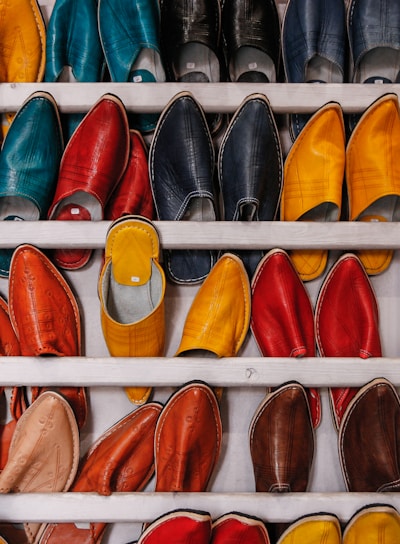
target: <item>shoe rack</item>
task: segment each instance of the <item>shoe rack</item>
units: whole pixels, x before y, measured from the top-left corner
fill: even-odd
[[[374,378],[383,376],[400,387],[400,256],[397,250],[388,271],[371,279],[379,305],[383,357],[365,361],[353,358],[307,358],[299,360],[262,358],[250,333],[238,357],[224,359],[174,358],[186,315],[198,287],[167,284],[166,299],[167,344],[165,358],[110,358],[101,331],[97,285],[108,222],[20,222],[0,222],[0,248],[12,248],[22,243],[30,243],[44,250],[58,247],[95,249],[91,261],[83,270],[64,273],[80,304],[84,342],[84,357],[52,358],[0,357],[1,384],[5,386],[22,385],[80,385],[88,387],[89,419],[81,434],[81,452],[85,452],[98,436],[134,408],[125,395],[122,387],[130,384],[155,386],[154,399],[164,403],[175,388],[190,380],[199,379],[224,388],[221,410],[224,431],[222,453],[207,493],[154,493],[154,480],[141,493],[115,493],[107,498],[93,493],[20,494],[0,495],[0,520],[17,523],[25,521],[56,522],[74,522],[84,527],[89,521],[105,521],[111,523],[102,544],[122,544],[138,539],[142,522],[149,522],[166,512],[179,508],[204,509],[214,518],[233,510],[257,516],[268,522],[291,522],[303,515],[324,511],[334,513],[345,523],[361,506],[384,501],[400,509],[400,497],[394,493],[350,493],[345,490],[337,449],[337,435],[332,423],[327,394],[327,386],[361,386]],[[400,85],[384,85],[328,84],[248,84],[242,83],[174,84],[66,83],[14,84],[2,83],[0,87],[0,112],[16,111],[27,97],[36,90],[46,90],[53,95],[61,111],[66,113],[85,112],[107,91],[120,97],[128,110],[141,113],[160,112],[176,92],[190,90],[207,112],[233,113],[245,97],[254,92],[265,93],[275,114],[310,113],[329,101],[339,101],[345,113],[360,113],[384,92],[400,93]],[[308,493],[271,494],[256,493],[248,443],[248,428],[252,417],[268,386],[278,386],[290,380],[296,380],[305,386],[322,388],[322,423],[316,431],[316,451]],[[156,222],[162,248],[168,249],[186,248],[243,249],[269,248],[298,249],[330,249],[327,271],[342,252],[373,248],[398,250],[400,246],[400,223],[326,223],[296,222],[230,223]],[[305,284],[314,303],[322,281],[322,277]],[[50,12],[53,1],[44,0],[40,3],[45,16]],[[0,293],[7,298],[8,281],[0,279]]]

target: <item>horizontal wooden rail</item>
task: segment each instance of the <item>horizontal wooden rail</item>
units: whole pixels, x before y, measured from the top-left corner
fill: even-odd
[[[356,511],[367,504],[389,504],[400,510],[400,497],[398,493],[280,493],[165,493],[143,492],[141,493],[116,493],[106,497],[91,493],[14,494],[0,495],[0,520],[18,522],[30,521],[43,522],[72,522],[81,523],[96,521],[132,523],[150,522],[167,512],[178,509],[188,509],[203,510],[210,513],[213,519],[231,511],[236,511],[259,517],[267,522],[291,522],[304,515],[325,512],[336,514],[342,521],[347,521]]]
[[[227,82],[215,83],[121,83],[109,82],[87,83],[45,83],[0,83],[0,112],[16,111],[31,94],[39,90],[49,92],[55,99],[60,111],[64,113],[87,112],[101,96],[108,92],[119,96],[128,111],[142,113],[161,112],[173,97],[184,90],[192,93],[206,112],[232,113],[248,95],[255,93],[261,93],[267,96],[274,112],[278,114],[295,112],[302,113],[311,113],[328,102],[338,102],[345,113],[355,113],[364,111],[374,100],[386,93],[392,92],[398,94],[400,90],[400,84],[368,85],[347,83],[343,84],[331,84],[243,83],[239,84]]]
[[[400,249],[400,222],[389,223],[339,222],[322,223],[308,222],[230,222],[226,221],[204,222],[180,221],[153,221],[158,232],[162,249],[266,249],[278,247],[285,249],[318,249],[357,250],[373,248],[378,249]],[[11,226],[9,221],[0,221],[0,248],[13,248],[25,242],[44,249],[55,248],[90,248],[95,249],[104,248],[110,221],[43,221],[14,221]]]
[[[203,380],[215,386],[237,387],[244,386],[277,386],[289,380],[297,381],[306,386],[361,386],[377,377],[385,377],[395,385],[400,387],[400,358],[372,358],[365,360],[354,358],[305,358],[301,359],[250,357],[203,359],[198,357],[156,358],[66,357],[0,357],[0,385],[6,386],[21,385],[36,385],[49,386],[53,385],[116,386],[136,385],[165,386],[178,386],[193,380]]]

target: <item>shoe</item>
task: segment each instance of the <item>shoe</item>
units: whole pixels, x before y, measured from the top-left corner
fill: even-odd
[[[76,220],[83,221],[99,221],[104,219],[104,209],[108,200],[120,181],[128,164],[129,152],[129,126],[125,107],[118,97],[111,94],[105,94],[97,101],[84,118],[68,143],[62,157],[56,191],[48,213],[48,219],[68,221]],[[76,270],[85,266],[91,257],[92,249],[55,249],[52,254],[57,267],[68,270]]]
[[[347,45],[345,4],[344,0],[331,0],[316,2],[312,0],[288,0],[283,18],[282,31],[282,53],[285,78],[288,83],[344,83],[347,63],[346,52]],[[291,138],[294,142],[311,116],[304,114],[291,114],[289,118],[289,130]]]
[[[379,504],[368,505],[359,510],[349,521],[344,528],[343,537],[343,544],[374,544],[377,542],[384,544],[397,544],[400,540],[400,516],[396,508],[391,505]]]
[[[43,80],[45,65],[46,31],[44,20],[37,0],[14,0],[4,5],[1,11],[0,18],[0,82],[11,83],[39,82]],[[14,113],[7,113],[2,116],[2,138],[6,136],[14,117]]]
[[[152,221],[155,217],[154,205],[149,176],[148,163],[148,154],[146,146],[142,136],[138,131],[130,130],[130,151],[128,164],[121,180],[112,194],[106,206],[104,214],[106,220],[110,221],[114,221],[125,215],[139,215]]]
[[[273,249],[268,252],[259,264],[252,279],[251,285],[252,293],[252,303],[250,329],[260,351],[264,357],[294,357],[299,359],[300,366],[302,357],[316,357],[313,309],[309,295],[294,266],[289,256],[283,249]],[[318,427],[321,420],[321,399],[318,389],[312,388],[306,388],[314,428]]]
[[[161,48],[168,81],[186,83],[204,83],[225,81],[226,77],[221,45],[221,12],[219,0],[197,0],[191,3],[184,0],[161,0]],[[218,134],[223,122],[223,116],[219,114],[207,114],[206,119],[212,135]]]
[[[100,37],[107,66],[112,82],[152,83],[165,81],[166,77],[160,51],[160,11],[158,0],[98,0],[98,22]],[[132,117],[133,128],[142,132],[151,132],[157,123],[158,115],[154,114],[140,114]]]
[[[339,104],[331,102],[323,106],[311,117],[291,148],[286,158],[284,166],[284,181],[281,202],[281,221],[306,221],[325,222],[336,221],[340,219],[342,203],[342,194],[345,166],[345,130],[342,110]],[[328,254],[328,250],[291,250],[290,255],[302,281],[310,281],[321,276],[326,267]]]
[[[124,216],[112,223],[107,233],[105,249],[105,260],[99,277],[98,292],[100,301],[102,330],[110,355],[114,357],[160,357],[164,355],[165,337],[165,325],[164,302],[166,282],[164,272],[159,262],[159,241],[158,234],[151,222],[142,217]],[[151,387],[129,387],[124,388],[130,401],[136,404],[142,404],[147,401],[152,391]]]
[[[383,378],[377,378],[360,388],[347,407],[340,424],[339,431],[339,453],[342,470],[347,490],[353,492],[398,492],[400,488],[399,443],[398,428],[400,417],[400,401],[396,388],[387,380]]]
[[[220,517],[212,523],[212,532],[210,544],[239,544],[243,543],[254,544],[270,544],[270,541],[267,529],[263,521],[258,518],[235,512],[231,512]]]
[[[172,221],[215,221],[217,217],[217,200],[214,188],[214,149],[210,133],[201,107],[189,92],[180,92],[166,106],[161,115],[150,147],[149,158],[150,179],[157,216],[159,220]],[[165,252],[164,259],[166,272],[170,280],[175,283],[190,284],[202,282],[207,276],[216,261],[216,252],[207,250],[188,250],[169,250]]]
[[[61,124],[57,105],[52,95],[46,92],[39,91],[30,95],[15,115],[12,125],[3,144],[0,156],[0,220],[15,221],[19,220],[34,221],[46,218],[56,188],[58,172],[63,151],[63,140]],[[11,259],[14,249],[0,249],[0,276],[8,278]]]
[[[272,221],[276,219],[282,189],[283,177],[283,161],[279,135],[272,110],[267,98],[261,94],[252,94],[247,97],[239,107],[232,118],[220,144],[218,160],[218,172],[220,191],[223,201],[223,210],[222,219],[226,221]],[[238,253],[244,263],[250,278],[264,253],[260,250],[245,250]]]
[[[400,111],[398,98],[396,94],[390,93],[382,96],[370,105],[360,119],[352,133],[347,145],[346,156],[346,180],[349,205],[349,221],[378,222],[387,222],[398,221],[400,216],[400,168],[396,159],[397,155],[400,151]],[[370,249],[356,252],[369,275],[376,275],[386,271],[392,260],[393,250],[378,250]]]
[[[175,356],[186,356],[200,352],[207,352],[217,357],[235,357],[243,344],[249,328],[250,320],[251,303],[250,286],[247,274],[241,261],[237,256],[226,252],[219,259],[198,291],[192,303],[186,318],[180,343]]]
[[[389,0],[350,0],[347,11],[347,31],[349,43],[350,59],[350,81],[353,83],[380,84],[400,83],[400,7],[397,2]],[[350,131],[352,131],[360,118],[360,115],[350,115]]]
[[[305,492],[308,486],[314,453],[314,432],[306,393],[303,387],[295,382],[285,384],[272,392],[268,393],[257,409],[252,419],[249,429],[250,450],[254,473],[256,492],[270,492],[274,493],[291,492]]]
[[[230,82],[276,83],[279,79],[281,46],[280,33],[280,21],[278,11],[274,0],[263,1],[253,0],[245,4],[240,0],[225,0],[222,9],[222,24],[224,43],[227,56],[227,63]]]
[[[51,391],[46,391],[40,395],[24,413],[19,420],[15,430],[9,452],[9,460],[0,475],[0,493],[50,493],[68,491],[75,477],[78,468],[79,454],[79,432],[73,411],[66,400],[60,395]],[[39,523],[28,522],[24,524],[25,532],[29,543],[37,542],[44,525]]]
[[[53,6],[46,30],[46,58],[44,78],[44,82],[100,82],[103,78],[105,62],[97,25],[97,0],[57,0]],[[63,114],[63,125],[65,141],[69,141],[72,134],[83,118],[84,114],[79,113]]]
[[[103,495],[108,496],[115,492],[120,492],[124,493],[141,491],[146,485],[154,474],[154,431],[162,406],[157,403],[149,403],[135,410],[123,418],[104,433],[89,450],[81,461],[78,474],[70,490],[72,492],[93,492]],[[101,542],[107,528],[107,524],[100,522],[90,523],[90,528],[79,528],[75,523],[52,523],[47,525],[40,542],[48,544],[59,544],[63,542],[72,542],[76,544],[97,544]]]
[[[158,419],[156,428],[154,445],[155,451],[155,471],[156,479],[155,492],[205,492],[221,453],[222,425],[219,407],[216,395],[208,385],[202,382],[191,382],[184,385],[173,394],[166,403]]]
[[[346,253],[334,264],[326,276],[320,288],[315,307],[315,329],[317,347],[321,357],[359,357],[363,359],[382,356],[379,326],[379,314],[377,302],[371,283],[359,259],[354,254]],[[330,387],[329,392],[334,426],[339,429],[343,415],[349,403],[357,392],[357,388]]]
[[[327,513],[318,513],[302,517],[291,524],[287,530],[283,533],[277,542],[277,544],[307,544],[342,544],[341,533],[341,526],[339,520],[335,515]]]
[[[19,342],[21,355],[34,357],[45,356],[81,356],[81,326],[79,308],[73,292],[54,264],[37,248],[28,244],[22,244],[15,251],[13,255],[10,268],[9,291],[9,309],[11,322]],[[60,387],[55,389],[66,398],[73,409],[80,430],[86,421],[87,411],[85,387]],[[31,388],[33,403],[46,388],[36,386]]]
[[[161,516],[149,525],[142,534],[136,544],[158,544],[162,542],[172,542],[176,544],[209,544],[211,533],[211,518],[209,512],[186,510],[176,510],[167,513]]]

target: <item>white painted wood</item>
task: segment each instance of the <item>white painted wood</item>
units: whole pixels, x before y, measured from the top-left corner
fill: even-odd
[[[368,85],[347,83],[343,84],[305,84],[269,83],[265,84],[253,83],[244,83],[238,84],[229,82],[217,83],[187,83],[183,85],[178,83],[147,83],[143,84],[131,83],[100,82],[92,83],[4,83],[0,84],[0,112],[16,111],[24,101],[34,92],[39,90],[49,92],[55,99],[60,111],[64,113],[87,112],[103,94],[110,92],[118,96],[123,102],[127,110],[142,113],[159,113],[178,92],[190,91],[207,112],[233,113],[248,95],[255,93],[265,94],[269,100],[274,113],[313,113],[320,107],[330,101],[338,102],[345,113],[358,113],[366,109],[372,102],[385,93],[393,92],[399,95],[400,84]]]
[[[224,358],[220,359],[178,357],[153,358],[69,357],[58,358],[10,357],[1,357],[0,362],[1,384],[5,386],[22,385],[36,385],[49,386],[53,385],[112,386],[124,386],[133,385],[174,387],[193,380],[202,380],[214,386],[233,387],[245,387],[278,386],[289,379],[302,383],[305,386],[323,387],[328,386],[360,386],[377,377],[384,376],[397,386],[400,386],[400,358],[374,358],[363,360],[356,358],[324,358],[320,357],[299,359],[287,358],[241,357]]]
[[[356,511],[365,504],[384,503],[400,508],[400,495],[395,493],[290,493],[286,494],[250,493],[225,494],[221,493],[150,493],[117,493],[106,497],[91,493],[53,493],[51,499],[45,494],[0,495],[0,517],[7,519],[8,511],[13,510],[13,520],[21,522],[26,520],[43,522],[55,520],[61,522],[115,521],[124,523],[141,522],[150,522],[168,511],[179,509],[194,509],[209,512],[214,519],[230,511],[246,512],[269,522],[291,522],[294,514],[296,518],[309,513],[310,503],[318,504],[321,508],[318,512],[334,512],[344,523]]]
[[[230,222],[226,221],[204,222],[182,221],[154,221],[154,225],[158,232],[162,249],[253,249],[257,248],[266,249],[278,247],[289,250],[306,248],[313,249],[351,250],[372,248],[379,249],[398,249],[400,245],[400,223],[333,222],[327,223],[303,222],[282,222],[278,221],[262,222]],[[84,223],[73,221],[18,221],[13,223],[11,229],[9,222],[0,222],[0,248],[12,248],[23,243],[30,243],[43,249],[56,248],[86,248],[99,249],[104,248],[110,221],[89,221]]]

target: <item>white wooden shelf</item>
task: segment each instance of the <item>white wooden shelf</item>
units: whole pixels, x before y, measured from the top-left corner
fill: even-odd
[[[160,244],[163,249],[265,249],[278,247],[282,249],[334,249],[338,250],[375,249],[400,249],[400,222],[388,223],[340,222],[283,222],[279,221],[241,222],[216,221],[212,222],[177,221],[153,221],[159,234]],[[13,248],[22,243],[29,243],[43,249],[58,248],[86,248],[99,249],[104,248],[108,229],[111,223],[107,221],[43,221],[18,221],[12,222],[0,221],[0,248]]]
[[[400,387],[400,358],[373,358],[362,360],[358,358],[284,358],[240,357],[207,359],[183,357],[138,358],[88,357],[47,357],[43,358],[27,357],[0,357],[0,383],[5,386],[28,385],[103,386],[101,387],[134,385],[141,386],[178,386],[193,380],[202,380],[214,386],[235,387],[249,387],[278,386],[289,380],[295,380],[305,386],[323,387],[328,386],[360,386],[377,377],[385,377],[395,385]]]
[[[183,509],[203,510],[209,512],[214,519],[230,511],[246,512],[270,522],[293,522],[293,514],[296,518],[310,513],[309,506],[311,500],[319,505],[316,512],[334,512],[344,522],[351,518],[350,512],[354,513],[365,504],[385,503],[400,508],[400,497],[398,493],[289,493],[285,494],[271,493],[173,493],[146,492],[134,493],[115,493],[110,496],[103,496],[93,493],[69,493],[42,494],[36,493],[28,494],[0,495],[0,519],[16,522],[30,521],[47,522],[53,521],[83,523],[93,521],[120,522],[124,523],[139,522],[150,522],[170,510]]]
[[[305,84],[269,83],[265,84],[253,83],[184,83],[148,83],[144,84],[107,82],[91,83],[0,83],[0,112],[16,111],[27,98],[35,91],[45,91],[50,93],[56,101],[60,111],[64,113],[87,112],[102,95],[109,92],[118,96],[123,102],[127,110],[139,113],[157,113],[162,111],[165,106],[175,95],[183,90],[191,92],[206,112],[232,113],[249,94],[261,93],[266,95],[275,114],[292,113],[313,113],[320,107],[330,101],[338,102],[345,113],[358,113],[366,109],[372,102],[385,93],[393,92],[400,95],[400,84],[368,85],[348,83],[344,84]]]

